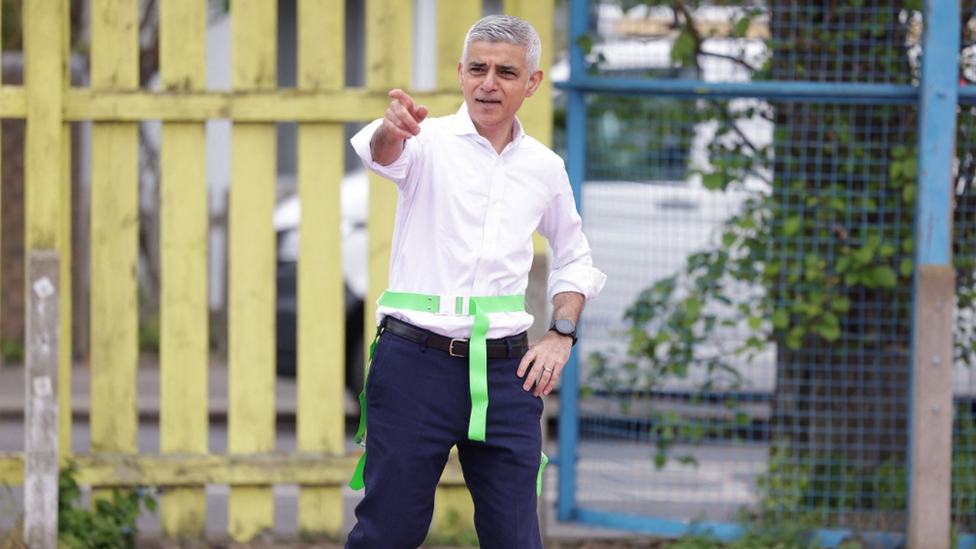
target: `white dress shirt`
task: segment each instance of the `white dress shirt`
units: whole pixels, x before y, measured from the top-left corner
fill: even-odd
[[[368,168],[397,185],[398,200],[389,271],[389,291],[452,296],[495,296],[525,294],[534,253],[532,236],[535,229],[548,240],[553,252],[548,285],[549,300],[559,292],[574,291],[591,300],[602,288],[607,276],[592,266],[591,254],[562,158],[524,132],[517,118],[513,130],[513,139],[500,154],[477,131],[468,114],[465,104],[456,114],[422,121],[420,134],[406,141],[402,156],[386,167],[373,161],[369,142],[383,119],[372,122],[351,139],[352,146]],[[379,307],[376,322],[389,315],[448,337],[470,338],[474,317],[446,315]],[[490,313],[489,339],[511,336],[528,329],[534,323],[530,312]]]

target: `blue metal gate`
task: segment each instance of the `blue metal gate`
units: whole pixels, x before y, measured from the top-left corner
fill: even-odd
[[[829,547],[855,534],[900,545],[909,531],[913,453],[915,392],[922,372],[913,359],[926,332],[913,320],[920,295],[919,271],[946,266],[955,267],[954,346],[952,420],[952,523],[960,547],[976,547],[976,474],[974,288],[976,268],[976,202],[973,127],[976,106],[976,1],[868,0],[774,2],[570,0],[571,77],[559,86],[564,117],[564,152],[597,266],[609,274],[606,289],[584,312],[580,342],[562,382],[559,433],[559,519],[667,536],[706,531],[724,540],[740,536],[747,524],[785,522],[811,526]]]

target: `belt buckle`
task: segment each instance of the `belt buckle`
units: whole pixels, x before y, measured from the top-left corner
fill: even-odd
[[[462,338],[452,338],[450,341],[448,350],[450,356],[455,357],[461,358],[465,358],[465,356],[460,354],[455,354],[454,347],[455,342],[466,343],[470,341]]]

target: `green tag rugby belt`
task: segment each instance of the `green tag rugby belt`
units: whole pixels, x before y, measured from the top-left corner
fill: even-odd
[[[488,400],[486,336],[489,328],[488,313],[524,312],[524,295],[501,296],[453,297],[385,291],[378,301],[379,306],[437,314],[475,317],[471,337],[467,342],[470,374],[471,411],[468,430],[468,439],[478,441],[485,441]],[[365,386],[359,397],[361,412],[360,423],[355,439],[358,445],[365,447],[366,413]],[[365,451],[358,464],[349,486],[356,490],[363,488],[363,472],[366,456]],[[371,362],[380,332],[378,328],[376,336],[370,347],[369,360]],[[545,462],[544,456],[539,475]]]

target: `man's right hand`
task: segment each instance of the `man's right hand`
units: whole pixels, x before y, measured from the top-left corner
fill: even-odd
[[[375,132],[371,141],[371,150],[374,161],[381,165],[388,165],[398,159],[403,150],[405,140],[420,134],[420,123],[428,116],[428,108],[420,106],[405,92],[399,89],[390,90],[389,95],[393,100],[387,110],[382,124],[379,129]]]

